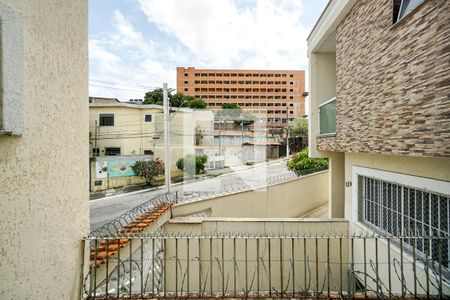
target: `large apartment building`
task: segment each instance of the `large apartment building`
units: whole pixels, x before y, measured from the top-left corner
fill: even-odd
[[[219,69],[197,69],[193,67],[177,67],[177,92],[201,98],[205,100],[211,109],[220,109],[224,103],[231,103],[239,105],[243,109],[250,111],[258,117],[269,122],[281,122],[286,123],[294,118],[303,117],[305,113],[305,74],[303,70],[253,70]]]

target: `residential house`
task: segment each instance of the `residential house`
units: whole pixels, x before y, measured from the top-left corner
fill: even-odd
[[[409,252],[441,263],[443,268],[449,269],[450,172],[450,2],[443,0],[428,1],[424,0],[337,1],[331,0],[313,29],[308,39],[308,48],[310,80],[310,116],[309,141],[310,155],[314,157],[328,157],[330,162],[329,185],[329,213],[332,218],[346,218],[354,232],[364,231],[377,234],[400,236],[443,236],[448,239],[439,247],[430,240],[407,240],[411,248]],[[419,264],[413,273],[424,271],[424,264]],[[392,251],[399,251],[397,246]]]
[[[0,143],[0,238],[0,299],[81,299],[83,244],[79,241],[89,232],[88,155],[88,87],[88,1],[54,0],[26,1],[19,0],[0,1],[1,39],[1,52]]]
[[[110,188],[133,184],[143,183],[142,179],[135,176],[131,166],[138,160],[160,158],[164,161],[163,107],[158,105],[151,105],[129,102],[121,102],[116,99],[90,97],[89,110],[90,119],[89,126],[90,153],[92,158],[91,169],[91,190],[95,191]],[[171,113],[170,128],[170,155],[172,172],[177,172],[175,165],[176,161],[188,154],[195,153],[196,141],[196,132],[210,132],[213,118],[211,110],[194,110],[187,108],[173,108]],[[203,137],[201,142],[207,142],[210,137]]]

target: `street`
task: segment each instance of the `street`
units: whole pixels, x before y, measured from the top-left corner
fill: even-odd
[[[286,161],[278,161],[239,170],[213,178],[204,179],[175,185],[172,187],[172,191],[214,191],[218,192],[226,186],[229,186],[264,181],[266,178],[290,173],[286,166]],[[90,223],[91,231],[101,227],[102,225],[126,212],[136,206],[150,199],[160,193],[164,192],[164,187],[159,188],[130,194],[123,194],[90,201]]]

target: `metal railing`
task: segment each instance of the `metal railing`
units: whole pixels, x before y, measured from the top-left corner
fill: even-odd
[[[84,239],[97,245],[118,243],[125,238],[127,242],[117,249],[117,253],[99,262],[96,247],[91,248],[89,269],[83,280],[84,299],[134,299],[169,298],[173,299],[226,298],[293,298],[346,299],[359,298],[394,299],[407,297],[444,299],[450,297],[450,283],[448,261],[444,262],[442,251],[444,245],[449,243],[449,237],[338,236],[313,236],[309,235],[291,236],[257,236],[228,234],[205,236],[185,236],[178,234],[174,236],[163,235],[145,236],[116,236],[105,238],[91,237]],[[418,241],[428,240],[437,245],[441,260],[434,260],[408,246],[406,242],[412,240]]]

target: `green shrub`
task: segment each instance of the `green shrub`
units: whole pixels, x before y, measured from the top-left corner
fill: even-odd
[[[177,168],[185,174],[191,176],[205,172],[204,171],[205,165],[207,161],[207,156],[205,155],[197,155],[189,154],[182,158],[178,159],[176,163]]]
[[[304,150],[298,153],[289,160],[288,159],[287,165],[288,169],[294,172],[299,176],[315,172],[316,171],[328,169],[328,158],[310,158],[308,155],[308,149],[304,149]]]
[[[161,158],[157,158],[154,160],[148,160],[136,161],[136,162],[132,167],[132,168],[138,176],[143,178],[148,185],[151,185],[152,182],[155,177],[164,174],[164,162],[159,159]]]

